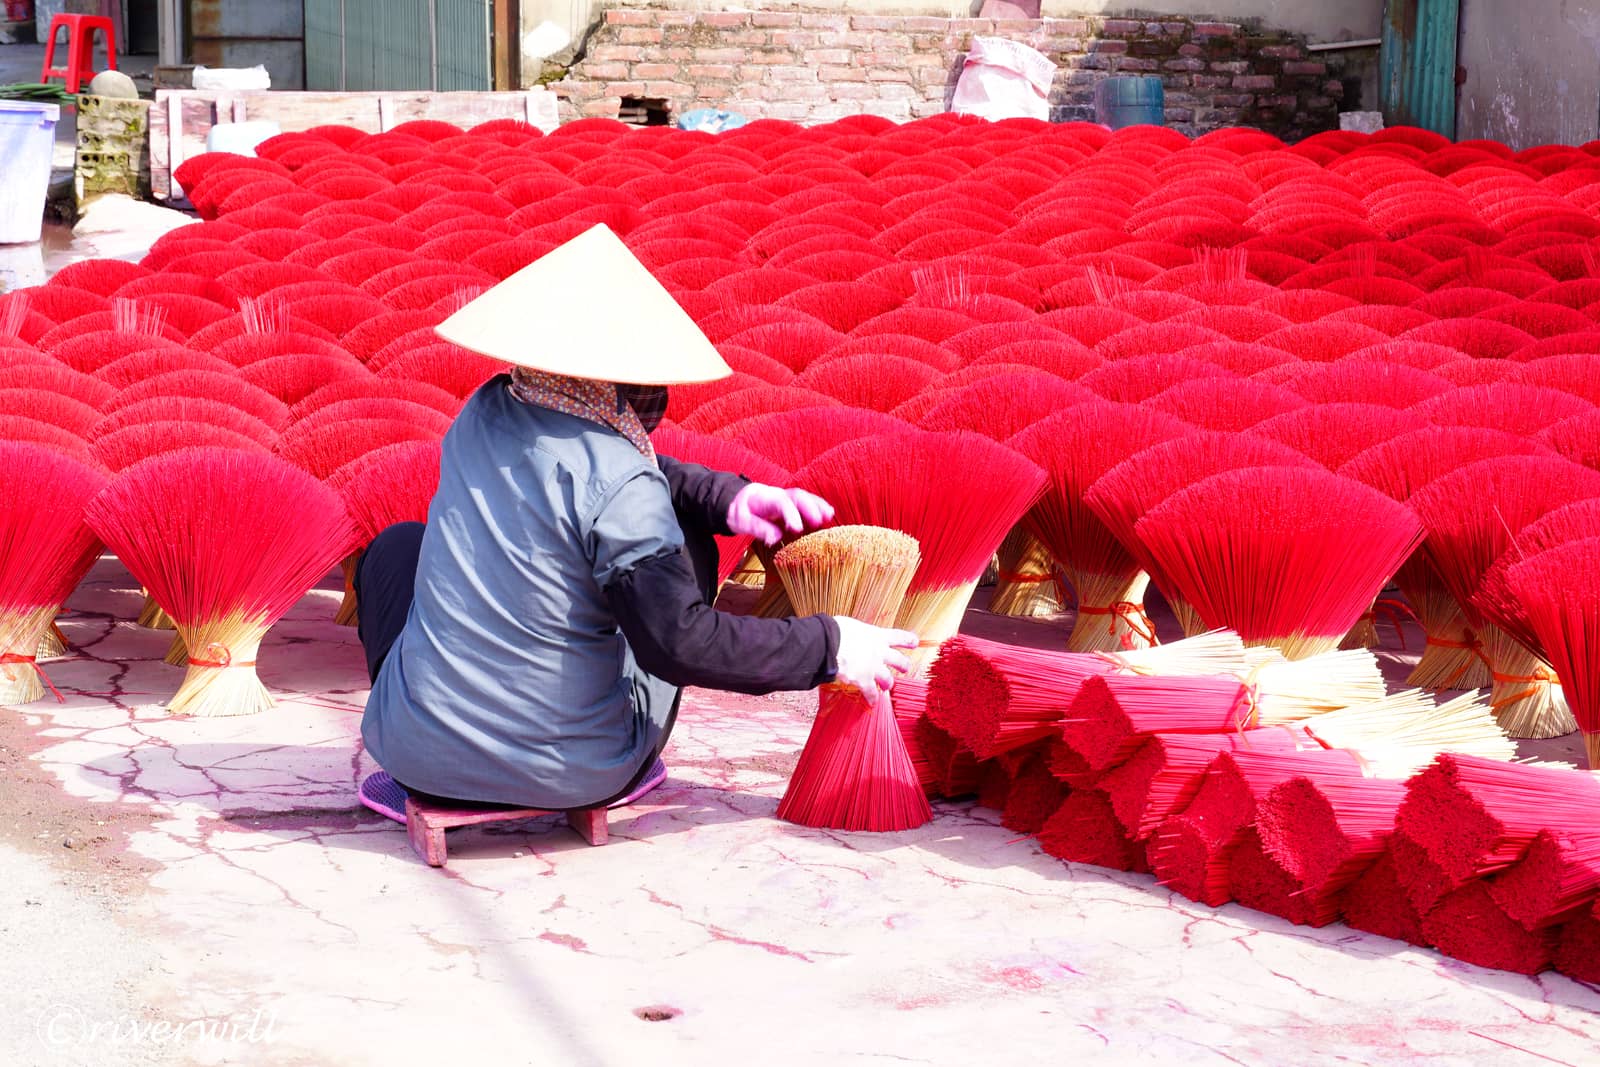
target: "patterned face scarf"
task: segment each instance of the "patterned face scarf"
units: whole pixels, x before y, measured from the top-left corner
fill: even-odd
[[[649,462],[655,463],[655,452],[647,431],[639,416],[626,400],[623,388],[608,382],[552,374],[514,367],[510,387],[513,395],[522,402],[561,412],[612,428],[626,437]]]

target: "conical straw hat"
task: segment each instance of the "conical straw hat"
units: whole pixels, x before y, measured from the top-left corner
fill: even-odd
[[[442,339],[496,360],[550,373],[619,383],[668,385],[716,380],[733,373],[711,343],[675,300],[609,228],[599,223],[482,294],[435,328]]]

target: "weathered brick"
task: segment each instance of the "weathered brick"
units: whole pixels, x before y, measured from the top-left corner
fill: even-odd
[[[617,32],[617,40],[624,45],[638,45],[659,44],[663,39],[663,32],[659,27],[636,26],[625,26]]]
[[[800,31],[774,31],[769,36],[770,43],[775,47],[786,48],[796,51],[816,47],[822,43],[822,36],[814,32]]]
[[[1202,46],[1191,43],[1187,43],[1179,47],[1177,54],[1183,57],[1195,57],[1203,55],[1205,50]]]
[[[1254,102],[1254,96],[1247,94],[1218,94],[1213,97],[1213,103],[1218,107],[1247,107]]]
[[[750,14],[742,12],[701,12],[696,19],[699,25],[717,29],[732,29],[746,26],[751,24]]]
[[[676,26],[692,26],[696,21],[698,16],[694,12],[669,10],[658,10],[651,13],[653,17],[652,22],[663,27]]]
[[[1276,79],[1269,75],[1246,75],[1235,77],[1232,84],[1235,89],[1254,92],[1261,91],[1269,91],[1277,87]]]
[[[1191,78],[1185,74],[1167,74],[1162,76],[1162,80],[1167,99],[1170,101],[1173,95],[1172,90],[1177,89],[1185,89],[1191,86]]]
[[[1187,36],[1189,32],[1189,24],[1181,21],[1170,21],[1162,24],[1163,32],[1166,36],[1179,37]]]
[[[681,63],[696,58],[696,53],[694,49],[686,45],[675,45],[658,49],[651,58],[656,61],[661,62]]]
[[[717,64],[740,63],[746,55],[745,49],[716,47],[718,48],[701,48],[694,51],[693,57],[697,62]]]
[[[715,81],[731,80],[737,77],[737,69],[736,65],[720,64],[690,64],[685,67],[685,72],[689,78],[697,82],[703,79]]]
[[[603,98],[584,103],[579,110],[584,117],[599,117],[616,118],[620,111],[620,98]]]
[[[1285,62],[1282,67],[1284,75],[1295,76],[1312,76],[1321,77],[1327,74],[1327,65],[1323,62]]]
[[[810,82],[815,83],[818,79],[817,72],[811,68],[802,66],[780,65],[771,67],[768,73],[769,80],[775,83],[794,83],[801,84]]]
[[[1043,28],[1047,34],[1072,37],[1083,37],[1089,34],[1089,24],[1086,19],[1078,18],[1061,19],[1057,18],[1049,18],[1044,20]]]
[[[640,26],[653,24],[652,13],[648,11],[615,9],[611,9],[604,12],[604,22],[609,25]]]
[[[1326,96],[1336,98],[1342,98],[1346,89],[1341,81],[1331,80],[1321,85],[1321,92]]]
[[[1195,22],[1193,26],[1193,35],[1197,37],[1226,37],[1237,36],[1242,28],[1237,24],[1214,22]]]
[[[1158,61],[1152,59],[1132,58],[1124,58],[1118,63],[1117,70],[1138,73],[1145,73],[1157,71],[1160,67]]]
[[[908,16],[902,20],[902,27],[905,32],[912,33],[943,33],[947,32],[950,20],[942,18],[918,16]]]
[[[796,13],[757,11],[750,14],[750,25],[759,28],[773,29],[796,28],[800,26],[800,16]]]
[[[821,65],[849,65],[855,53],[848,49],[814,49],[803,52],[801,56],[802,61],[808,64]]]
[[[1266,58],[1285,60],[1297,60],[1303,58],[1304,53],[1300,47],[1291,45],[1267,45],[1257,50],[1260,55]]]
[[[888,82],[901,82],[909,84],[912,79],[909,71],[895,68],[870,68],[865,71],[868,80],[875,83]]]
[[[989,35],[996,34],[1010,38],[1030,38],[1044,29],[1044,23],[1039,20],[1013,19],[992,19],[989,29],[975,29],[968,32]]]
[[[1084,40],[1076,37],[1051,37],[1040,40],[1034,47],[1046,55],[1072,54],[1085,52],[1086,48]]]
[[[1194,110],[1187,108],[1166,108],[1164,111],[1164,119],[1169,123],[1189,122],[1193,120],[1194,116]]]
[[[1015,31],[1029,32],[1042,26],[1042,21],[1017,19],[1007,20],[997,20],[977,18],[948,19],[946,26],[946,32],[953,35],[972,34],[990,35]]]
[[[677,81],[645,81],[644,96],[674,98],[693,95],[693,87]]]
[[[1163,66],[1167,71],[1195,72],[1205,70],[1205,63],[1199,59],[1187,58],[1167,61]]]
[[[1250,64],[1242,61],[1225,61],[1221,62],[1213,62],[1209,65],[1211,70],[1216,73],[1240,75],[1246,74],[1250,69]]]
[[[765,67],[792,64],[795,56],[786,51],[773,50],[765,52],[752,52],[744,57],[747,63],[761,65]]]
[[[802,13],[800,17],[801,28],[833,32],[844,32],[850,30],[850,19],[847,15]]]
[[[829,83],[827,87],[831,99],[838,100],[866,100],[876,98],[875,88],[863,81],[858,83],[846,82],[837,82]]]
[[[1128,50],[1128,43],[1124,41],[1102,40],[1096,40],[1090,43],[1089,49],[1091,53],[1107,55],[1118,54],[1126,54]]]
[[[871,47],[877,35],[853,30],[840,33],[825,32],[816,34],[808,47],[864,49]]]
[[[856,30],[869,31],[893,31],[902,28],[903,18],[899,16],[853,15],[850,20],[851,27]]]
[[[629,77],[629,65],[621,62],[587,62],[580,65],[579,69],[583,77],[591,79],[619,81]]]
[[[719,32],[716,37],[717,42],[723,46],[748,48],[753,47],[762,47],[768,44],[770,38],[769,31],[761,29],[742,29],[738,30]]]
[[[607,44],[594,47],[589,50],[587,58],[592,61],[603,62],[619,61],[624,62],[635,62],[643,60],[645,56],[645,50],[639,47]]]
[[[620,82],[609,82],[604,84],[605,95],[618,97],[629,96],[640,96],[645,94],[645,83],[637,81],[624,81]]]
[[[678,65],[666,63],[640,63],[633,66],[632,75],[634,79],[652,80],[671,79],[676,78],[679,73]]]
[[[1142,23],[1136,20],[1122,19],[1106,19],[1101,24],[1100,29],[1102,33],[1108,36],[1132,36],[1141,32]]]
[[[1200,89],[1207,89],[1224,88],[1230,84],[1231,78],[1225,76],[1196,74],[1192,80],[1193,85]]]
[[[821,81],[826,82],[864,82],[868,79],[866,70],[858,67],[831,65],[824,65],[819,68],[818,74]]]

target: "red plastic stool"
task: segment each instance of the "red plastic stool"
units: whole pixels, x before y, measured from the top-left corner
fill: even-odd
[[[110,18],[84,15],[56,14],[52,18],[40,82],[48,83],[55,76],[66,80],[66,91],[71,94],[79,93],[82,83],[94,77],[94,32],[103,33],[107,51],[108,70],[116,70],[116,44],[114,23]],[[64,68],[52,66],[56,51],[58,32],[62,27],[68,30],[68,65]]]

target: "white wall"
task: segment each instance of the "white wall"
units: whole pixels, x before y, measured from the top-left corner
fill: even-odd
[[[1511,3],[1506,0],[1462,0],[1461,31],[1458,62],[1467,72],[1458,97],[1457,134],[1459,139],[1488,138],[1520,149],[1547,143],[1581,144],[1600,136],[1600,0],[1540,0],[1528,3]]]

